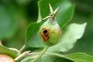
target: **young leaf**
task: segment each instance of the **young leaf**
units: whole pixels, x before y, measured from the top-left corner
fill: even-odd
[[[85,29],[85,28],[87,24],[88,23],[78,24],[74,23],[69,25],[68,26],[65,33],[63,34],[65,35],[62,35],[60,42],[56,45],[52,47],[50,47],[48,51],[57,52],[65,52],[69,50],[73,47],[77,40],[81,38],[83,36]]]
[[[93,56],[91,56],[87,54],[82,52],[77,52],[79,53],[75,53],[66,55],[67,57],[71,59],[75,62],[93,62]]]

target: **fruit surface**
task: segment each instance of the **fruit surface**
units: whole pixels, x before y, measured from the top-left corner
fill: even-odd
[[[51,18],[50,18],[44,23],[43,23],[39,31],[40,33],[40,35],[42,39],[47,45],[51,46],[57,44],[61,34],[61,30],[56,20]]]
[[[15,62],[15,60],[11,57],[7,55],[3,54],[0,54],[0,62]]]

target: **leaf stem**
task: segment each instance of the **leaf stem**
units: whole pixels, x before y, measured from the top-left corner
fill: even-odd
[[[50,46],[46,46],[42,51],[39,56],[35,59],[30,62],[37,62],[47,50],[49,47]]]

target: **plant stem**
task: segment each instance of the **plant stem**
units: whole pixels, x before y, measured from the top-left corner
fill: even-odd
[[[19,51],[20,53],[25,49],[26,45],[24,44]]]
[[[23,58],[24,57],[28,56],[30,53],[30,51],[26,51],[22,53],[22,54],[15,58],[15,61],[17,61]]]
[[[37,58],[31,61],[32,62],[37,62],[47,50],[48,48],[48,46],[46,46]]]

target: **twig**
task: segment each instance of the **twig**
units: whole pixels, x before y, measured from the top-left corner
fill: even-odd
[[[15,61],[22,59],[24,57],[28,56],[30,53],[30,51],[27,51],[23,53],[22,54],[15,58]]]

